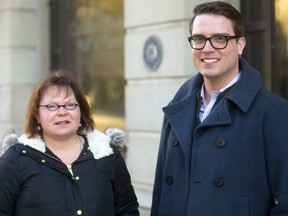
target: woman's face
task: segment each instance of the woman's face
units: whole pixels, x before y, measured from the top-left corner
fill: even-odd
[[[58,139],[63,139],[68,138],[77,134],[77,131],[80,125],[81,116],[80,107],[76,105],[76,108],[72,110],[68,110],[63,107],[58,108],[57,110],[51,111],[47,107],[41,106],[39,109],[39,115],[37,119],[41,126],[41,130],[43,131],[43,139],[47,138]],[[56,86],[50,86],[44,92],[40,101],[39,105],[47,105],[53,103],[53,104],[64,105],[68,103],[74,103],[78,104],[74,94],[71,88],[62,87]]]

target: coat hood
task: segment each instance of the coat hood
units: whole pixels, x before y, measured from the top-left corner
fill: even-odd
[[[97,130],[93,130],[92,132],[88,132],[86,135],[88,141],[88,145],[89,145],[88,149],[92,152],[94,159],[99,159],[113,154],[113,150],[110,145],[114,146],[122,155],[125,160],[125,156],[126,158],[128,140],[127,140],[125,132],[123,130],[116,128],[108,128],[103,133]],[[46,152],[45,143],[39,135],[34,138],[28,138],[27,134],[22,134],[19,138],[15,132],[11,131],[4,134],[0,142],[2,149],[2,154],[10,147],[17,143],[21,143],[43,153]]]

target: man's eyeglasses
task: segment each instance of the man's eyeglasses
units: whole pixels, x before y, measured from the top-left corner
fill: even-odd
[[[242,36],[230,36],[218,35],[207,38],[203,36],[197,35],[199,36],[192,36],[188,37],[188,40],[190,45],[192,49],[198,50],[202,50],[205,46],[207,41],[209,41],[211,45],[214,49],[222,49],[226,48],[229,40],[231,39],[235,39],[240,37]]]
[[[61,105],[54,103],[50,103],[46,105],[39,105],[39,107],[44,107],[51,111],[55,111],[57,110],[61,107],[65,108],[67,110],[74,110],[77,106],[81,106],[78,104],[73,102],[69,102],[63,105]]]

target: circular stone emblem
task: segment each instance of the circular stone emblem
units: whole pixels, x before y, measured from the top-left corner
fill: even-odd
[[[157,36],[150,36],[145,42],[143,56],[145,64],[149,69],[154,71],[155,70],[160,66],[162,59],[163,51],[162,44],[160,40]]]

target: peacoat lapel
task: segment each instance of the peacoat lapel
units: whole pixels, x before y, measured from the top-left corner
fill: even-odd
[[[188,162],[190,157],[190,151],[187,150],[187,148],[190,148],[192,144],[192,136],[196,120],[195,115],[197,107],[197,91],[193,91],[190,96],[184,100],[180,102],[163,108],[165,115],[179,141],[180,144],[185,158],[185,161]]]

